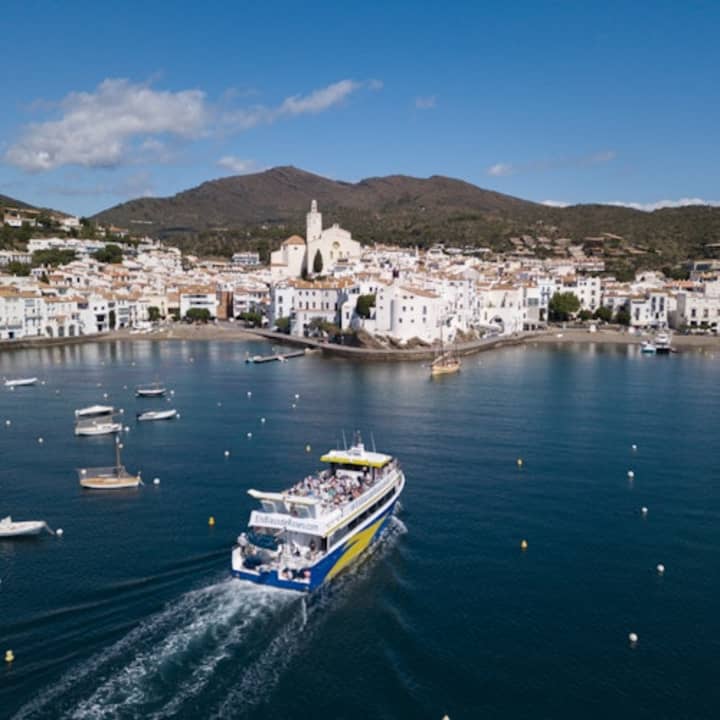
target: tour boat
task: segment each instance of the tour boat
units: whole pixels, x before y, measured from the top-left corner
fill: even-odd
[[[241,534],[231,556],[231,569],[234,576],[258,584],[299,591],[311,591],[332,579],[366,551],[385,529],[405,484],[405,476],[396,459],[389,455],[366,450],[358,435],[354,445],[348,449],[332,449],[320,459],[330,467],[304,479],[284,492],[262,492],[251,488],[248,495],[261,502],[261,509],[251,512],[248,533]]]
[[[114,414],[114,406],[97,405],[93,405],[81,409],[75,410],[75,417],[78,419],[98,417]]]
[[[75,435],[80,436],[97,436],[116,433],[122,431],[122,424],[113,420],[111,416],[106,419],[100,419],[82,420],[78,422],[75,427]]]
[[[52,533],[49,527],[45,521],[13,521],[11,517],[7,517],[0,519],[0,538],[10,538],[26,536],[33,536],[38,535],[45,530]]]
[[[137,397],[154,398],[164,396],[167,391],[166,388],[158,383],[147,386],[141,386],[136,388],[136,393]]]
[[[31,378],[5,379],[4,383],[5,387],[12,388],[26,386],[30,386],[35,385],[38,381],[38,377],[33,377]]]
[[[116,466],[108,467],[82,468],[78,470],[80,484],[83,488],[104,490],[136,488],[142,483],[139,473],[135,474],[129,473],[121,462],[120,452],[123,446],[116,437]]]
[[[163,420],[175,418],[177,415],[177,409],[168,409],[166,410],[162,410],[148,411],[137,413],[136,418],[139,421],[146,421]]]

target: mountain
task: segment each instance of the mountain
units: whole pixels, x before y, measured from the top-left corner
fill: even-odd
[[[660,267],[708,254],[709,246],[720,241],[720,208],[697,206],[658,210],[650,213],[623,207],[603,205],[579,205],[563,208],[550,207],[480,188],[460,180],[436,175],[425,179],[398,175],[370,178],[354,183],[332,180],[293,167],[278,167],[259,173],[212,180],[168,198],[146,198],[129,201],[99,213],[94,219],[163,238],[187,250],[204,254],[227,254],[244,247],[257,247],[265,253],[294,231],[304,235],[304,218],[312,198],[316,199],[327,223],[337,222],[350,230],[359,241],[427,246],[434,243],[487,246],[497,250],[518,249],[517,237],[527,236],[527,245],[536,255],[557,254],[558,242],[566,238],[609,260],[612,265]]]
[[[0,208],[4,208],[6,207],[10,208],[27,209],[35,209],[35,207],[29,204],[24,202],[2,194],[0,194]]]

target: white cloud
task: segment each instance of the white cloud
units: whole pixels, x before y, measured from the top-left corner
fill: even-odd
[[[512,165],[504,163],[498,163],[491,166],[487,169],[487,174],[491,176],[497,177],[506,176],[510,175],[514,173],[514,168]]]
[[[78,165],[88,167],[111,167],[126,162],[133,138],[157,134],[170,134],[185,138],[197,137],[206,128],[210,114],[205,102],[205,94],[199,90],[187,90],[176,92],[154,90],[146,85],[132,83],[125,79],[106,79],[92,92],[72,92],[61,101],[62,118],[30,125],[18,141],[8,149],[4,157],[8,162],[28,171],[50,170],[63,165]],[[145,143],[154,141],[150,137]]]
[[[549,200],[541,201],[541,204],[550,207],[562,208],[567,207],[571,204],[563,201]]]
[[[436,96],[415,97],[415,105],[416,109],[432,109],[436,107]]]
[[[707,200],[700,198],[690,198],[687,197],[676,200],[662,200],[654,202],[643,203],[616,201],[607,202],[603,204],[630,208],[650,212],[664,208],[674,208],[700,205],[718,207],[720,206],[720,200]]]
[[[114,182],[104,182],[91,185],[75,184],[73,177],[66,178],[64,184],[48,186],[49,191],[58,195],[70,197],[86,197],[111,195],[123,198],[149,197],[154,194],[154,183],[149,173],[142,171],[119,179]]]
[[[258,169],[255,161],[242,159],[238,157],[230,155],[222,156],[217,162],[217,165],[222,168],[230,171],[234,174],[245,174],[259,170]]]
[[[283,117],[294,116],[306,114],[317,114],[343,102],[349,95],[363,87],[367,87],[372,90],[378,90],[383,86],[380,81],[374,80],[364,83],[346,79],[313,91],[306,95],[296,95],[288,97],[279,105],[272,107],[260,105],[247,109],[234,111],[226,114],[224,121],[230,128],[238,130],[245,130],[261,124],[270,124]]]

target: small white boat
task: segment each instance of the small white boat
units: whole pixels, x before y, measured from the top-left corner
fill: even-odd
[[[0,538],[7,538],[27,536],[35,536],[46,530],[52,534],[52,531],[45,521],[13,521],[11,517],[7,517],[0,519]]]
[[[140,386],[136,388],[136,396],[139,397],[152,397],[151,398],[164,396],[167,391],[166,388],[158,383],[147,386]]]
[[[136,418],[139,421],[146,421],[165,420],[175,418],[177,415],[177,409],[168,409],[166,410],[153,410],[137,413]]]
[[[662,332],[657,334],[654,340],[654,343],[656,347],[656,354],[668,354],[672,352],[671,339],[669,333]]]
[[[122,431],[122,424],[111,420],[105,421],[90,420],[77,423],[75,429],[75,435],[80,436],[96,436],[116,433]]]
[[[657,348],[655,344],[649,341],[644,341],[641,346],[641,353],[646,354],[657,354]]]
[[[5,387],[12,388],[16,387],[29,386],[35,385],[38,381],[38,377],[33,377],[31,378],[5,379],[4,383]]]
[[[112,467],[79,468],[78,473],[80,485],[87,489],[106,490],[136,488],[142,484],[140,473],[132,474],[121,463],[120,451],[123,446],[116,438],[116,464]]]
[[[115,410],[113,406],[97,405],[93,405],[81,409],[75,410],[75,417],[79,419],[97,417],[113,414]]]

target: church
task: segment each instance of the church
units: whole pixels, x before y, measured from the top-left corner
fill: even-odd
[[[295,234],[284,241],[279,250],[271,253],[271,272],[273,281],[302,277],[304,272],[310,277],[329,273],[338,266],[344,266],[360,259],[361,251],[360,243],[352,239],[351,233],[340,227],[337,223],[326,229],[322,229],[322,215],[318,210],[316,199],[312,200],[310,209],[306,217],[306,240]]]

